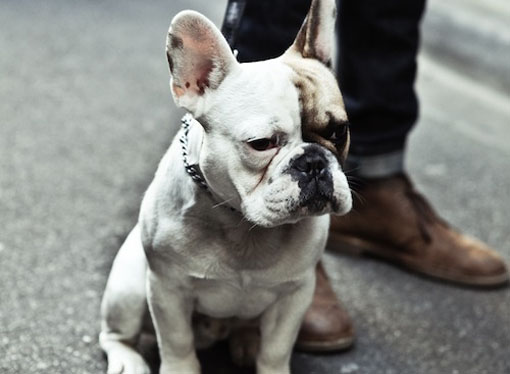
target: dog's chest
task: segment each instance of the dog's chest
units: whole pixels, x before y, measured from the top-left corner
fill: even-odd
[[[198,312],[214,317],[219,318],[236,317],[246,319],[257,317],[282,294],[288,293],[296,286],[296,282],[292,281],[275,283],[264,280],[250,272],[239,272],[238,276],[227,279],[206,279],[194,278],[192,281],[195,299],[195,307]]]

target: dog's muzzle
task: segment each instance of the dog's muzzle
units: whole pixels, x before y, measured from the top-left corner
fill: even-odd
[[[329,163],[322,148],[316,145],[309,145],[304,148],[304,153],[300,155],[291,161],[289,171],[293,179],[297,182],[300,189],[299,206],[308,208],[310,212],[319,212],[325,209],[328,203],[333,203],[333,182],[331,172],[329,168]]]

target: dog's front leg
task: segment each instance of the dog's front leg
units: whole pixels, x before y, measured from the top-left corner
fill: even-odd
[[[292,292],[283,296],[263,313],[261,320],[261,339],[260,350],[257,359],[257,374],[290,374],[290,361],[292,350],[304,316],[312,300],[315,284],[315,274],[312,270],[306,276],[302,283]]]
[[[161,361],[160,374],[173,374],[177,373],[196,374],[200,374],[200,366],[195,353],[191,320],[193,302],[191,297],[191,293],[185,292],[185,287],[181,284],[176,284],[162,275],[149,271],[147,287],[148,289],[148,300],[149,308],[156,333]]]

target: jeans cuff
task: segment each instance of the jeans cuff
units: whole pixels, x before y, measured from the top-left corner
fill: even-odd
[[[345,169],[349,174],[364,178],[378,178],[387,177],[404,172],[404,150],[399,150],[389,153],[372,156],[359,156],[350,154],[347,159]]]

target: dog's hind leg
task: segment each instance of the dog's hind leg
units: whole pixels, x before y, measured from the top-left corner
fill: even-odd
[[[103,298],[101,308],[102,319],[101,326],[101,332],[99,338],[100,344],[107,356],[108,362],[108,374],[149,374],[150,370],[147,364],[140,354],[134,348],[141,332],[144,317],[147,312],[146,291],[146,281],[147,263],[140,236],[140,231],[138,225],[133,228],[121,247],[114,261]]]

